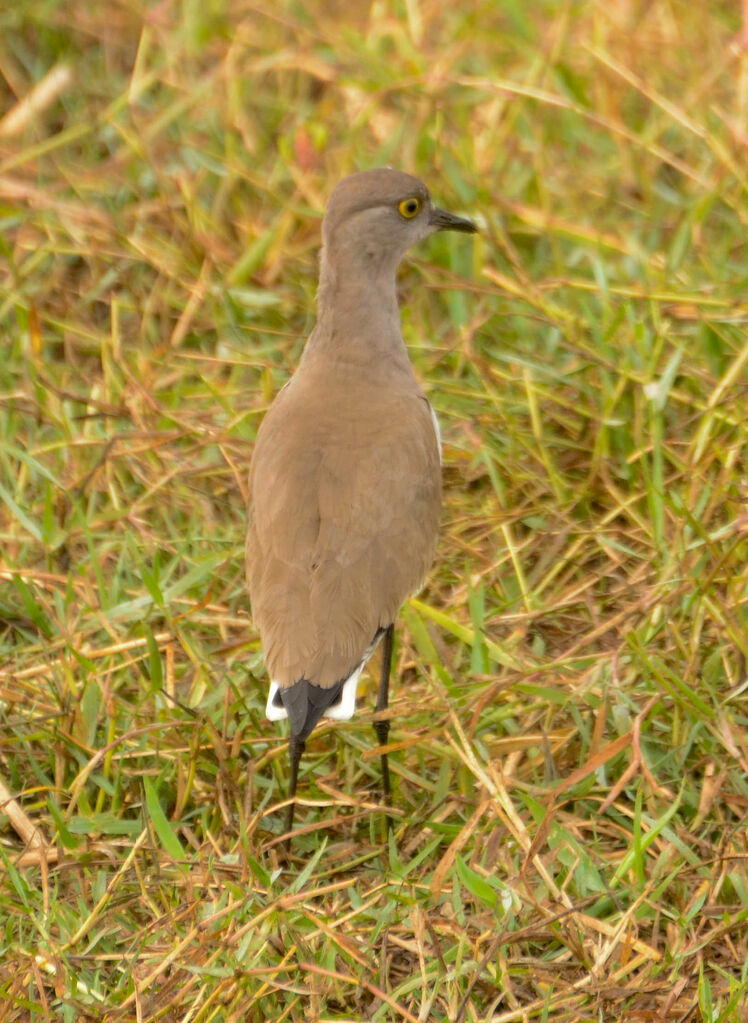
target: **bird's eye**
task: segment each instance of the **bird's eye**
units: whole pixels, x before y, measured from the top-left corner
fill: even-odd
[[[420,198],[416,196],[412,196],[401,201],[398,206],[398,210],[403,217],[410,220],[418,214],[422,207],[422,202]]]

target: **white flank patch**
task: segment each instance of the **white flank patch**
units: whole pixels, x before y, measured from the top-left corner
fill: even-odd
[[[440,427],[438,419],[434,409],[429,402],[429,406],[436,435],[438,450],[439,448],[439,456],[440,466],[442,463],[442,443]]]

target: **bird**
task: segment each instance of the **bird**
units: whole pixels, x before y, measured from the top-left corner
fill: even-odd
[[[288,718],[290,772],[284,834],[292,831],[300,760],[310,733],[322,717],[344,721],[354,716],[357,685],[364,666],[381,642],[383,656],[376,711],[387,709],[395,619],[402,604],[421,587],[435,555],[441,507],[441,441],[437,418],[413,371],[402,334],[395,273],[407,250],[436,231],[477,232],[474,222],[435,206],[426,185],[410,174],[391,168],[376,168],[345,176],[331,191],[323,220],[316,323],[305,345],[297,369],[276,396],[258,428],[250,469],[246,543],[246,571],[252,619],[257,627],[270,681],[265,715],[272,721]],[[392,804],[387,754],[381,753],[383,802]],[[374,726],[380,748],[386,746],[390,722],[378,714]]]

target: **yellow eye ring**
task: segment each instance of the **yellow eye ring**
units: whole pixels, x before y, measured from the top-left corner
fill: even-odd
[[[406,219],[412,219],[419,213],[422,208],[422,200],[417,196],[411,196],[401,201],[398,206],[399,213]]]

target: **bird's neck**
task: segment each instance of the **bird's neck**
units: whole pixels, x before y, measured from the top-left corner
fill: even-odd
[[[378,364],[412,372],[402,336],[396,286],[396,266],[390,261],[382,263],[368,257],[365,250],[347,259],[328,260],[323,249],[318,296],[318,315],[317,324],[304,352],[304,360],[321,354],[328,363],[358,364],[363,368]]]

